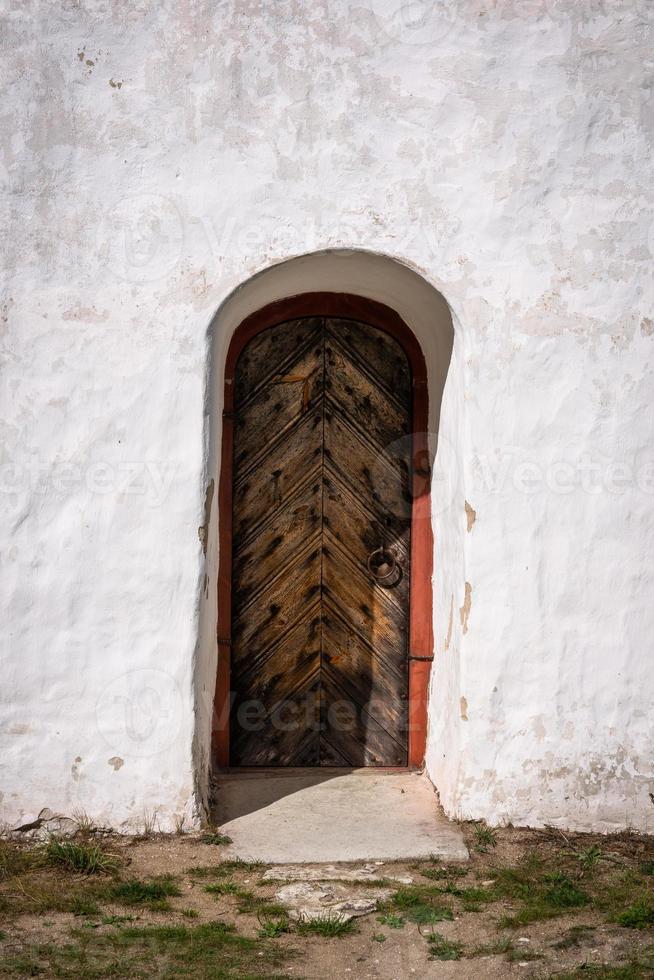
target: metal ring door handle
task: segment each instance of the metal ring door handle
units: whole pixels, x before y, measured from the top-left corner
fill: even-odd
[[[388,582],[396,573],[398,567],[395,557],[383,547],[375,550],[369,555],[367,562],[368,571],[375,580],[382,585]]]

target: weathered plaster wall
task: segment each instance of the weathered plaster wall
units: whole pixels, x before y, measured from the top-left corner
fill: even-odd
[[[649,646],[654,630],[650,553],[654,527],[651,393],[652,305],[652,7],[647,0],[482,0],[432,5],[385,0],[346,2],[10,2],[3,3],[2,195],[3,257],[2,353],[2,718],[0,722],[0,816],[13,823],[47,806],[69,812],[77,806],[114,825],[134,826],[155,809],[164,828],[197,816],[193,764],[206,758],[208,711],[194,721],[194,684],[206,669],[198,639],[205,566],[201,538],[209,473],[209,325],[225,298],[251,275],[285,258],[327,248],[357,248],[386,254],[415,269],[446,297],[454,313],[455,345],[444,397],[437,471],[436,649],[428,765],[449,813],[580,827],[652,825],[652,672]]]

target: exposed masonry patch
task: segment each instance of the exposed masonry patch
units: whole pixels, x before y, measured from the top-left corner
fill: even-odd
[[[471,607],[471,598],[472,588],[470,583],[466,581],[465,586],[465,596],[463,605],[460,608],[460,617],[464,635],[468,632],[468,623]]]
[[[204,508],[204,523],[198,529],[198,534],[204,554],[206,557],[208,535],[208,531],[210,520],[211,510],[214,492],[214,479],[212,478],[209,483],[206,490]]]
[[[467,521],[467,531],[470,532],[471,531],[476,519],[476,512],[468,502],[466,499],[465,504],[465,510]]]
[[[463,696],[461,696],[460,701],[460,716],[462,720],[467,721],[468,717],[467,711],[468,707],[467,699]]]

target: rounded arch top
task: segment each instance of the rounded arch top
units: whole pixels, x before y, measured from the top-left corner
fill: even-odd
[[[248,345],[260,332],[278,324],[306,317],[326,317],[364,322],[385,332],[394,339],[406,356],[411,372],[414,386],[427,386],[427,368],[421,347],[415,336],[402,319],[394,310],[384,304],[358,295],[336,292],[305,292],[273,302],[251,314],[240,324],[231,338],[225,362],[225,409],[231,410],[235,376],[239,357]]]
[[[368,316],[376,303],[384,315],[379,318],[388,325],[390,312],[406,327],[417,343],[418,352],[407,350],[415,372],[418,360],[427,365],[430,389],[434,392],[442,392],[452,352],[454,333],[451,311],[442,293],[418,273],[398,260],[382,254],[355,249],[334,249],[311,253],[275,264],[257,273],[234,290],[222,303],[212,321],[213,379],[221,389],[231,367],[232,353],[241,345],[232,343],[238,329],[240,335],[260,312],[266,310],[268,316],[276,303],[287,304],[293,300],[298,302],[298,309],[302,309],[302,296],[308,294],[340,294],[339,316],[347,315],[342,312],[346,295],[356,305],[356,299],[367,300]],[[437,411],[441,399],[431,397],[431,409]],[[430,420],[430,427],[438,424],[438,414]],[[405,329],[402,340],[405,350],[408,341]]]

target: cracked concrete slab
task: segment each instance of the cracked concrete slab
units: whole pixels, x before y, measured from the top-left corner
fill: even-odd
[[[467,861],[468,853],[459,826],[447,820],[439,805],[436,792],[426,776],[416,772],[369,769],[350,770],[326,769],[246,770],[219,775],[215,785],[215,821],[233,841],[225,853],[232,857],[275,864],[417,859],[433,856],[442,861]]]

